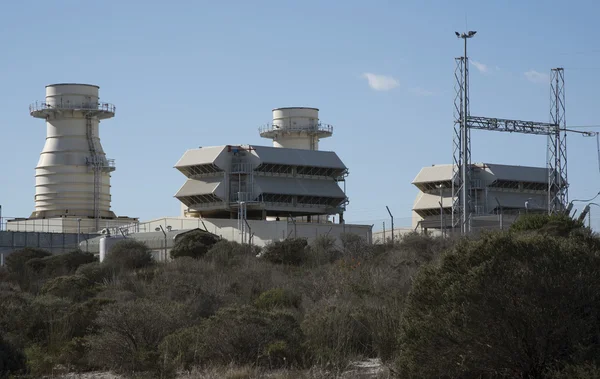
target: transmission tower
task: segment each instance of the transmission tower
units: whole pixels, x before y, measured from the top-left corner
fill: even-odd
[[[563,212],[566,208],[568,201],[567,152],[566,138],[567,132],[577,133],[587,136],[595,135],[594,132],[583,131],[568,129],[566,125],[565,110],[564,68],[555,68],[551,70],[551,100],[550,123],[471,116],[470,112],[468,59],[465,41],[476,33],[470,32],[461,34],[456,32],[457,37],[465,39],[464,57],[456,58],[455,79],[454,122],[453,144],[452,217],[452,227],[456,229],[460,223],[461,234],[468,234],[471,230],[473,211],[471,199],[477,189],[471,187],[471,142],[470,135],[471,129],[540,135],[547,136],[548,203],[547,208],[548,214]]]

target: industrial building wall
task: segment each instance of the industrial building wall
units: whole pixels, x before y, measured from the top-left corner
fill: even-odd
[[[44,249],[54,254],[60,254],[78,249],[77,241],[78,237],[77,233],[70,233],[66,234],[60,233],[30,232],[0,231],[0,253],[4,258],[0,258],[1,261],[14,251],[26,247],[32,247]],[[79,237],[81,241],[98,236],[98,234],[81,234]]]
[[[79,223],[75,217],[65,217],[63,218],[35,219],[7,219],[4,224],[6,231],[23,232],[36,232],[59,233],[71,233],[75,234],[79,231],[81,233],[96,234],[95,219],[83,218]],[[133,223],[136,220],[125,218],[103,220],[99,222],[100,228],[112,228]]]
[[[318,235],[328,235],[339,239],[340,234],[347,233],[359,235],[369,243],[372,243],[372,227],[368,225],[339,224],[327,223],[322,224],[314,223],[305,223],[297,222],[294,226],[293,222],[282,221],[248,220],[253,236],[253,245],[263,246],[273,241],[294,237],[305,238],[311,243]],[[161,224],[166,231],[168,225],[174,230],[198,228],[205,229],[230,241],[241,242],[241,234],[238,228],[238,220],[232,219],[220,219],[174,218],[162,218],[139,224],[137,232],[154,232]]]
[[[390,229],[384,230],[386,231],[380,230],[376,232],[373,232],[373,243],[379,244],[391,241],[392,237],[392,232]],[[419,233],[421,232],[420,229],[410,228],[394,228],[393,234],[395,241],[399,241],[404,235],[416,232]],[[438,236],[442,234],[437,230],[429,230],[429,234],[433,236]]]

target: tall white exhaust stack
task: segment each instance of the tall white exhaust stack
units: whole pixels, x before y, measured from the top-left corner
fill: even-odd
[[[333,133],[333,126],[320,123],[318,115],[319,109],[315,108],[299,107],[274,108],[272,112],[273,123],[259,129],[261,137],[272,139],[274,147],[312,150],[318,150],[318,143],[321,138],[330,137]]]
[[[64,217],[94,218],[96,230],[100,228],[99,222],[101,218],[116,218],[115,214],[110,209],[110,172],[115,170],[114,161],[107,159],[100,142],[99,133],[99,121],[115,116],[115,107],[111,104],[99,102],[99,87],[94,85],[65,83],[46,86],[46,99],[42,102],[36,102],[29,107],[31,116],[45,119],[47,128],[46,142],[40,156],[36,171],[35,211],[31,215],[32,219]]]

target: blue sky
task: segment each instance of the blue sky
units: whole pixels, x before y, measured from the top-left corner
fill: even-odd
[[[186,178],[172,167],[187,148],[227,144],[271,144],[258,136],[257,127],[271,120],[271,108],[289,106],[319,107],[321,121],[335,125],[334,137],[320,141],[321,150],[335,150],[350,170],[347,186],[350,202],[346,220],[379,225],[387,218],[386,205],[394,212],[397,226],[410,225],[411,207],[417,192],[411,183],[422,166],[451,162],[452,150],[454,57],[462,55],[462,45],[453,31],[478,30],[477,36],[468,43],[471,66],[471,114],[549,122],[549,85],[539,75],[548,75],[552,67],[565,66],[567,105],[566,118],[569,125],[600,125],[597,90],[600,86],[599,4],[593,1],[547,2],[499,1],[220,1],[29,1],[6,2],[0,15],[0,98],[2,106],[0,116],[0,200],[4,216],[26,217],[34,210],[34,172],[45,137],[45,123],[28,115],[28,104],[44,98],[44,86],[51,83],[78,82],[100,85],[100,100],[116,104],[116,118],[101,123],[101,140],[108,157],[116,159],[117,169],[112,178],[113,210],[119,215],[147,218],[179,215],[179,202],[172,197]],[[545,138],[477,131],[473,133],[473,161],[545,166]],[[592,197],[600,188],[595,139],[573,135],[568,137],[570,198]]]

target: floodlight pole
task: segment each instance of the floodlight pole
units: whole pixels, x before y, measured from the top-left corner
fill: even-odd
[[[443,190],[445,186],[442,184],[440,184],[436,186],[438,187],[440,191],[440,199],[439,203],[440,207],[440,227],[441,237],[445,237],[444,223],[443,220]]]
[[[78,218],[77,221],[78,225],[77,234],[77,248],[79,249],[80,240],[81,228],[81,218]]]
[[[162,228],[162,224],[159,224],[160,228],[164,236],[164,259],[165,263],[167,259],[167,235],[163,227]]]
[[[503,230],[503,210],[502,206],[499,201],[497,197],[494,197],[495,200],[498,205],[500,212],[500,229]]]
[[[392,246],[394,243],[394,218],[388,206],[386,206],[386,208],[391,218],[391,238]]]
[[[469,180],[470,176],[470,167],[469,145],[470,145],[467,121],[468,115],[468,69],[467,46],[467,39],[472,38],[476,33],[476,31],[470,31],[461,34],[455,31],[456,37],[464,39],[463,74],[463,88],[462,93],[463,97],[462,102],[463,107],[461,120],[462,122],[460,134],[461,144],[461,166],[460,170],[461,182],[461,205],[462,209],[461,216],[461,234],[465,235],[469,233],[471,229],[471,211],[469,195],[470,193],[470,184]]]

